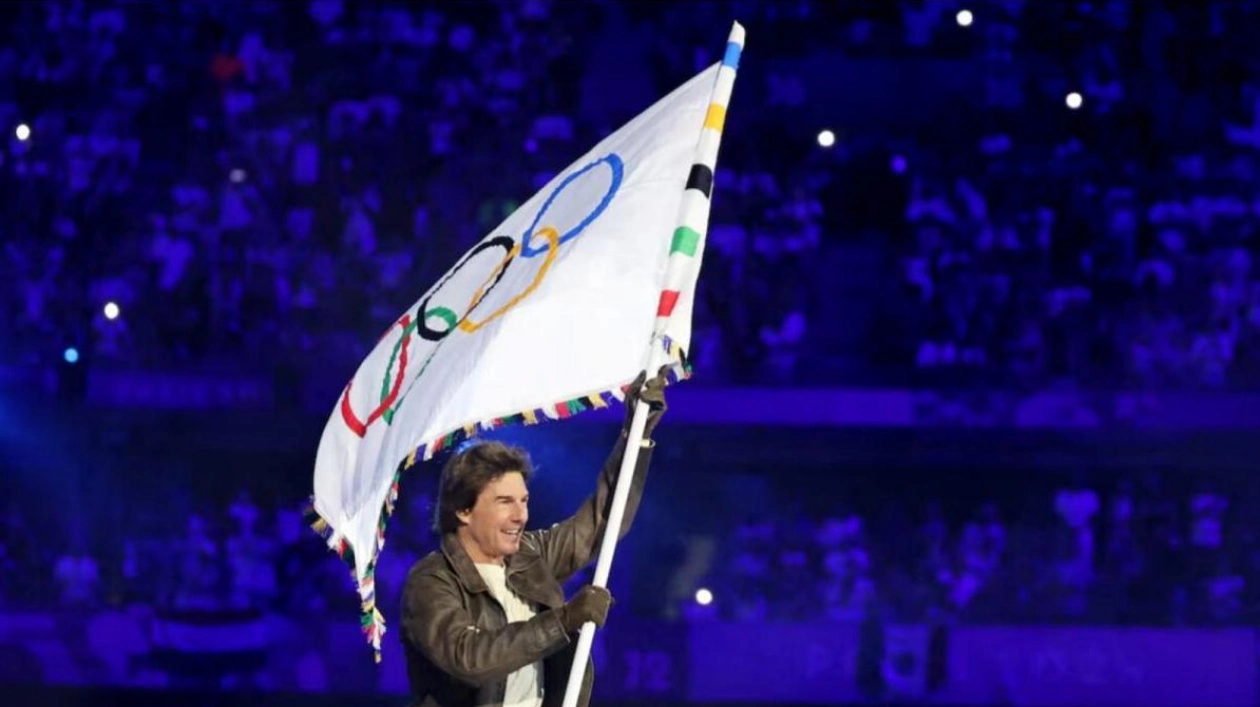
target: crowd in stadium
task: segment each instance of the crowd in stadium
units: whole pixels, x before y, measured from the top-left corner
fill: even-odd
[[[242,360],[264,370],[302,360],[315,372],[349,371],[371,341],[465,251],[596,139],[716,58],[730,18],[750,26],[750,62],[837,53],[914,60],[978,55],[987,71],[977,111],[990,117],[939,140],[896,134],[850,135],[839,126],[777,124],[736,94],[729,122],[744,133],[783,136],[723,146],[696,320],[694,364],[708,383],[984,385],[1242,389],[1260,383],[1260,285],[1256,149],[1260,146],[1260,68],[1235,50],[1255,37],[1260,9],[1247,3],[982,3],[962,21],[963,3],[872,2],[578,3],[543,0],[435,4],[352,4],[341,0],[149,3],[53,1],[0,5],[8,35],[0,46],[0,185],[9,203],[0,238],[0,366],[55,369],[71,347],[92,367],[239,372]],[[716,599],[706,608],[683,599],[658,614],[743,619],[857,615],[874,599],[906,616],[1031,620],[1234,621],[1246,616],[1260,578],[1255,539],[1226,529],[1250,505],[1244,492],[1171,488],[1150,477],[1102,486],[1083,482],[949,510],[925,497],[895,516],[883,502],[788,522],[782,513],[713,532],[721,560],[706,579]],[[41,546],[28,510],[12,505],[0,535],[0,604],[22,605],[53,596],[69,607],[131,601],[305,610],[352,599],[341,563],[306,535],[292,499],[241,500],[229,507],[155,523],[108,547],[85,527]],[[842,287],[863,316],[828,322],[827,303]],[[397,568],[426,548],[418,540],[386,555]],[[759,46],[755,28],[773,25],[778,39]],[[1072,42],[1047,41],[1046,26],[1058,27]]]

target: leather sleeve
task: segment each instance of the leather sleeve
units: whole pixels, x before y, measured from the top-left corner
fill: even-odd
[[[401,621],[405,637],[439,669],[458,680],[473,686],[481,686],[502,680],[515,671],[549,656],[569,641],[556,609],[543,611],[528,621],[511,623],[498,630],[479,629],[465,607],[457,580],[431,573],[412,573],[406,582]]]
[[[548,529],[530,532],[531,540],[537,543],[542,560],[547,563],[557,580],[562,583],[575,574],[596,557],[604,533],[627,440],[624,429],[605,462],[599,475],[595,492],[585,500],[574,515]],[[642,498],[654,445],[639,449],[634,475],[618,537],[622,538],[628,533]]]

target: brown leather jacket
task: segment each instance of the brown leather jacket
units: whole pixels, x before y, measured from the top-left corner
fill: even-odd
[[[564,633],[557,610],[566,602],[561,585],[595,558],[604,530],[626,441],[624,430],[602,468],[595,493],[587,498],[573,516],[547,529],[524,532],[518,553],[507,560],[506,583],[519,596],[535,605],[538,614],[530,621],[508,624],[502,607],[495,600],[454,533],[442,537],[442,548],[419,560],[409,572],[403,594],[401,635],[414,705],[425,707],[471,707],[502,702],[509,673],[537,661],[543,661],[544,707],[560,707],[577,643]],[[627,533],[641,499],[652,448],[641,448],[619,538]],[[588,663],[579,706],[588,705],[593,681],[593,661]]]

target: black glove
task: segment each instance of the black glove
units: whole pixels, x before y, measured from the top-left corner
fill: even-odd
[[[643,439],[651,439],[652,433],[667,409],[664,391],[667,384],[666,375],[671,366],[665,365],[660,368],[656,376],[650,380],[646,380],[646,371],[642,371],[630,385],[627,390],[625,397],[625,405],[626,409],[623,430],[629,430],[637,401],[641,399],[648,404],[649,409],[643,435]]]
[[[607,589],[591,585],[586,585],[581,588],[574,597],[565,604],[560,610],[560,620],[565,629],[566,633],[577,633],[586,622],[594,622],[597,627],[603,627],[612,601],[611,595]]]

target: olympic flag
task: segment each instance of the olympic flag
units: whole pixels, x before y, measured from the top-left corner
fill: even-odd
[[[361,600],[362,627],[379,661],[384,622],[375,604],[374,569],[398,492],[399,475],[414,464],[479,432],[511,424],[563,419],[587,409],[608,407],[641,370],[671,364],[672,378],[686,377],[693,296],[705,240],[717,153],[743,41],[743,28],[735,23],[723,60],[697,75],[605,139],[562,172],[471,249],[384,333],[345,387],[325,427],[317,451],[310,522],[331,547],[352,566]]]

